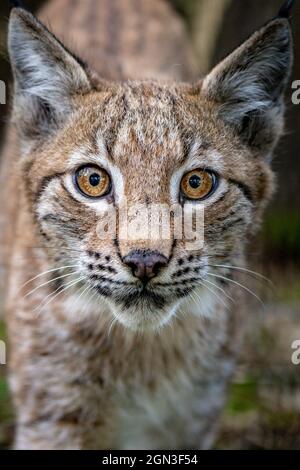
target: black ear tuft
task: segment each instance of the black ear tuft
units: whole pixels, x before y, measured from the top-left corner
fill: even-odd
[[[22,0],[9,0],[9,3],[11,7],[11,9],[16,8],[18,8],[24,10],[29,11],[28,7],[26,6]]]
[[[281,8],[278,14],[278,18],[285,18],[289,19],[291,15],[291,11],[294,4],[294,0],[287,0],[283,6]]]
[[[10,0],[10,3],[12,7],[23,8],[23,9],[25,8],[23,2],[19,0]]]

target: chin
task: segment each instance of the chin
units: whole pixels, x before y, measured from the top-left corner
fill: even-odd
[[[129,330],[137,333],[140,332],[159,332],[160,330],[171,322],[176,313],[177,305],[165,306],[163,308],[159,308],[146,302],[140,302],[129,307],[125,307],[121,305],[112,305],[112,313],[116,321],[120,323],[124,327]]]

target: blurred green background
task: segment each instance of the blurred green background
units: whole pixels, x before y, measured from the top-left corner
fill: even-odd
[[[239,449],[300,449],[300,366],[293,365],[291,361],[292,350],[291,345],[294,340],[300,340],[300,157],[300,106],[293,105],[291,100],[292,90],[290,85],[287,91],[287,120],[286,133],[276,151],[273,166],[278,176],[278,191],[267,213],[262,232],[251,248],[251,258],[256,258],[255,269],[270,278],[275,286],[275,293],[258,284],[254,289],[263,299],[266,306],[263,312],[258,305],[253,311],[238,368],[223,416],[220,437],[216,448]],[[275,15],[284,0],[172,0],[173,4],[185,21],[196,51],[201,75],[203,75],[251,34],[255,30]],[[9,447],[13,434],[13,414],[8,391],[5,366],[0,366],[0,449]],[[5,46],[7,20],[9,12],[8,1],[0,0],[0,43],[3,54],[0,58],[0,79],[9,82],[10,75]],[[292,81],[300,79],[300,2],[295,3],[292,25],[295,41],[295,63]],[[0,146],[8,109],[4,106],[0,106]],[[33,12],[45,1],[39,0],[27,0],[26,4]],[[4,324],[0,322],[0,340],[5,338]]]

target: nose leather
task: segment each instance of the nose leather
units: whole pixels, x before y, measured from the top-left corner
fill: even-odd
[[[153,251],[133,250],[124,258],[124,262],[127,266],[131,268],[133,275],[144,283],[155,277],[159,273],[161,269],[167,265],[167,258],[159,252]]]

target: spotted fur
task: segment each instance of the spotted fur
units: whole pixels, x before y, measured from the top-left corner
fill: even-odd
[[[34,449],[181,448],[210,448],[213,444],[243,329],[245,304],[237,284],[239,277],[229,266],[245,267],[245,251],[247,240],[259,227],[263,211],[273,191],[273,176],[270,166],[270,157],[283,129],[283,92],[290,73],[292,58],[291,34],[287,18],[272,20],[213,70],[204,80],[192,83],[195,76],[192,53],[181,22],[166,1],[105,0],[78,2],[52,0],[41,14],[61,38],[70,30],[82,60],[72,53],[31,14],[21,9],[13,9],[9,25],[9,50],[15,81],[13,111],[2,167],[3,200],[8,200],[3,228],[6,266],[6,314],[10,343],[10,382],[17,415],[16,448]],[[179,186],[181,177],[193,168],[209,168],[219,175],[219,187],[205,203],[205,247],[191,253],[180,239],[137,241],[119,239],[99,240],[96,229],[104,211],[111,202],[117,207],[126,199],[129,204],[172,204],[180,201]],[[83,197],[73,185],[73,175],[77,168],[86,163],[98,164],[109,172],[113,181],[113,191],[108,197],[94,202]],[[159,251],[169,263],[144,289],[123,260],[132,249]]]

